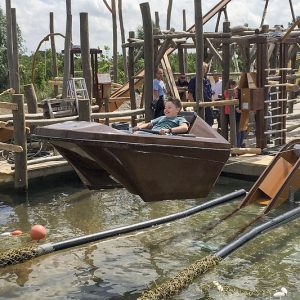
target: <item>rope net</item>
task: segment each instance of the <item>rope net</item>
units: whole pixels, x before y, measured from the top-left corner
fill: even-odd
[[[157,287],[148,291],[146,291],[137,299],[142,300],[154,300],[165,299],[169,298],[174,295],[177,294],[183,289],[193,282],[196,277],[204,273],[209,269],[218,264],[221,259],[217,256],[213,255],[209,255],[195,262],[191,265],[182,271],[178,273],[175,277],[171,279]]]
[[[0,253],[0,267],[5,267],[5,266],[17,264],[31,259],[40,255],[36,247],[32,246],[22,248],[9,250],[5,252]]]

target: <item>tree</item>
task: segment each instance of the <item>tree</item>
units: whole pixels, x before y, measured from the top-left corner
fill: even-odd
[[[1,7],[0,8],[0,90],[6,89],[8,86],[8,70],[7,51],[7,42],[6,21],[6,17]],[[23,40],[20,29],[17,24],[18,40],[18,42],[19,54],[23,54],[25,52],[25,48],[23,45]]]

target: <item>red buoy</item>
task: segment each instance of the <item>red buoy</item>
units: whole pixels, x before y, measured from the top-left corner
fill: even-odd
[[[46,228],[44,226],[40,225],[35,225],[31,227],[30,235],[33,241],[34,240],[40,240],[45,238],[46,234]]]

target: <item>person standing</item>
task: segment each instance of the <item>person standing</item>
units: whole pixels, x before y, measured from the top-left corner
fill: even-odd
[[[152,109],[154,114],[154,118],[156,118],[164,115],[164,108],[165,106],[164,102],[166,90],[165,85],[162,79],[163,79],[163,70],[160,68],[158,68],[155,73],[155,78],[153,81],[153,96]]]
[[[214,84],[212,87],[212,99],[213,101],[218,99],[220,94],[222,97],[222,81],[217,73],[216,69],[213,74]]]
[[[185,74],[180,74],[180,76],[179,76],[177,81],[176,82],[176,86],[180,88],[187,88],[189,84],[187,80],[186,81],[186,77]],[[186,91],[184,90],[185,91],[181,91],[179,92],[180,100],[182,101],[186,101]]]
[[[203,94],[204,102],[211,102],[212,100],[212,91],[211,84],[208,78],[207,77],[208,65],[205,63],[203,63],[203,72],[204,76],[203,81]],[[196,77],[194,77],[190,80],[188,88],[189,101],[196,101],[196,95],[195,97],[196,91]],[[211,126],[213,125],[214,121],[213,116],[213,112],[212,107],[206,107],[205,110],[205,121]]]

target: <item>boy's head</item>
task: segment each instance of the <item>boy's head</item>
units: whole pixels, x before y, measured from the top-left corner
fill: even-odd
[[[166,117],[176,117],[181,110],[182,109],[182,105],[180,100],[176,98],[169,97],[165,103],[165,106],[164,113]]]

